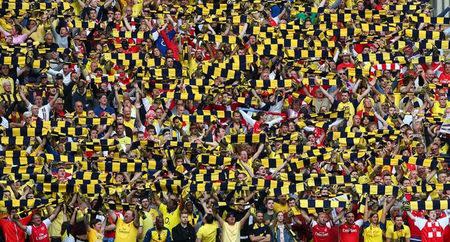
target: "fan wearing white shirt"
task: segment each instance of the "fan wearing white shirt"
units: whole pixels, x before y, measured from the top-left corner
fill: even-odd
[[[56,95],[49,100],[49,104],[43,105],[43,100],[42,96],[38,95],[35,96],[35,102],[34,106],[25,96],[24,93],[20,90],[19,92],[22,99],[26,103],[28,110],[33,112],[33,108],[35,105],[38,109],[38,111],[37,116],[43,120],[48,121],[50,117],[50,112],[55,102],[58,97],[59,93],[57,91]]]

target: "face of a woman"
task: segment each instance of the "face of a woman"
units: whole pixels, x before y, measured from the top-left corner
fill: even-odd
[[[277,214],[277,221],[281,223],[284,221],[284,217],[283,212],[282,214],[281,212]]]

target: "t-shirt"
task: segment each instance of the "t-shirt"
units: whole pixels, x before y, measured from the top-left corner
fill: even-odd
[[[274,205],[274,209],[275,213],[281,212],[286,213],[289,211],[289,207],[287,203],[284,205],[275,202]]]
[[[89,228],[88,231],[88,235],[87,233],[88,238],[88,242],[101,242],[103,241],[103,237],[104,237],[102,233],[97,232],[95,229]]]
[[[237,222],[233,225],[231,225],[226,222],[223,224],[222,231],[222,242],[239,242],[240,240],[240,224],[241,223]]]
[[[341,102],[339,103],[337,107],[337,111],[344,111],[344,118],[348,120],[350,120],[355,114],[355,108],[352,102],[351,103],[350,101],[345,103]]]
[[[332,224],[329,222],[328,221],[325,225],[321,225],[317,223],[317,222],[313,220],[311,223],[311,225],[313,236],[313,241],[316,242],[330,242],[334,241],[333,239],[332,228]]]
[[[48,121],[50,117],[50,112],[51,108],[50,104],[46,104],[39,108],[38,115],[38,117],[45,121]],[[31,111],[33,106],[30,102],[30,105],[28,107],[29,111]]]
[[[170,238],[169,240],[167,239],[171,237],[170,231],[166,228],[164,228],[160,231],[159,231],[155,228],[153,228],[148,231],[147,232],[145,236],[144,241],[159,242],[163,242],[170,241]]]
[[[203,242],[215,242],[216,240],[218,226],[214,224],[203,224],[205,225],[201,226],[197,233],[197,238],[201,240]]]
[[[62,223],[66,220],[65,218],[65,214],[61,211],[52,222],[52,223],[48,228],[48,230],[50,237],[61,237]],[[53,212],[54,209],[51,209],[50,212]]]
[[[354,221],[356,222],[354,224],[350,224],[346,223],[339,226],[339,235],[340,233],[339,241],[344,242],[359,242],[359,239],[360,229],[363,223],[363,220],[359,219],[361,220]]]
[[[140,221],[140,226],[141,224],[143,228],[142,233],[145,235],[149,229],[153,228],[155,220],[158,215],[158,211],[157,210],[152,208],[149,212],[143,211],[146,217],[144,220],[141,216]],[[141,240],[142,242],[144,238],[141,238]]]
[[[159,207],[159,209],[163,216],[164,220],[164,226],[170,230],[168,231],[172,231],[173,228],[180,223],[180,207],[178,206],[175,210],[175,211],[169,213],[165,204],[161,203]]]
[[[252,232],[251,230],[250,235],[259,236],[265,236],[269,234],[271,232],[269,227],[263,223],[259,223],[255,222],[252,227]]]
[[[138,232],[138,228],[134,227],[134,222],[126,223],[124,221],[122,217],[118,217],[117,220],[116,224],[116,228],[115,241],[120,242],[135,242],[137,238]]]
[[[403,241],[402,239],[411,237],[410,229],[407,225],[403,225],[403,226],[400,230],[396,230],[395,231],[394,226],[388,226],[387,229],[386,234],[386,238],[392,239],[390,240],[393,242],[398,242]]]
[[[383,232],[386,228],[384,223],[379,223],[379,225],[377,226],[372,225],[370,222],[366,221],[363,225],[364,230],[363,233],[364,242],[383,242]]]
[[[425,226],[427,224],[428,220],[423,218],[416,218],[414,222],[414,224],[420,229],[418,230],[422,230]],[[444,229],[449,223],[449,219],[448,217],[444,217],[444,218],[437,219],[436,221],[439,225],[440,226]]]
[[[26,227],[26,232],[29,236],[31,242],[50,242],[49,238],[48,229],[47,229],[51,222],[49,219],[45,219],[40,225],[36,226],[33,225],[29,226]]]
[[[8,218],[4,219],[0,219],[0,230],[2,231],[5,241],[25,241],[25,236],[26,236],[23,230],[22,230],[17,226],[15,222]],[[23,225],[24,225],[28,224],[31,220],[33,214],[31,214],[26,217],[19,220]]]

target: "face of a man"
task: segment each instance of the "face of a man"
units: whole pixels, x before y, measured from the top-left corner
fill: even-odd
[[[180,217],[181,220],[182,225],[183,224],[187,224],[188,222],[188,214],[184,213],[182,214],[181,215],[181,219]]]

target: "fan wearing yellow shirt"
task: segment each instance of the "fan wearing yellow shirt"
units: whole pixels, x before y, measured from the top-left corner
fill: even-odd
[[[116,221],[116,228],[115,241],[120,242],[135,242],[138,238],[138,228],[140,227],[139,220],[139,216],[136,215],[139,214],[135,211],[130,210],[126,211],[124,215],[120,215],[119,218],[114,211],[110,209],[108,212],[109,216],[111,217],[113,221]]]
[[[170,232],[168,228],[164,227],[163,218],[159,216],[156,219],[155,223],[155,227],[149,230],[146,234],[144,240],[144,242],[170,242],[171,240],[171,236]]]
[[[237,222],[234,213],[231,212],[227,214],[225,222],[218,214],[215,214],[216,219],[218,220],[220,225],[222,229],[222,242],[239,242],[241,237],[241,231],[246,222],[250,215],[250,209],[249,209],[241,220]]]
[[[91,225],[88,229],[88,242],[102,242],[103,240],[104,235],[104,231],[106,224],[106,217],[105,219],[104,217],[103,222],[101,220],[97,219],[93,219],[93,221],[91,221]]]
[[[286,195],[280,195],[278,198],[278,202],[275,202],[274,205],[274,209],[275,213],[281,212],[286,213],[289,211],[289,206],[288,204]]]
[[[181,207],[182,203],[178,204],[178,203],[174,197],[169,197],[166,199],[167,203],[167,205],[163,203],[160,201],[158,196],[155,196],[155,203],[158,207],[158,209],[161,213],[163,216],[164,222],[164,226],[171,231],[174,227],[180,223]]]
[[[397,215],[394,220],[394,224],[392,226],[388,226],[387,228],[386,235],[386,242],[409,242],[411,237],[410,228],[406,225],[404,225],[403,219],[401,215]]]
[[[217,225],[212,222],[214,222],[214,218],[212,214],[207,214],[205,217],[205,221],[206,223],[202,225],[199,229],[197,233],[197,238],[196,242],[216,242],[217,232],[218,227]]]
[[[348,91],[343,91],[341,95],[341,101],[338,105],[337,107],[337,111],[344,111],[344,117],[346,120],[350,120],[355,114],[355,109],[354,105],[350,100],[350,95]]]
[[[385,222],[386,220],[386,215],[390,208],[394,204],[395,200],[392,196],[388,205],[385,198],[384,202],[383,211],[380,219],[378,214],[375,210],[369,217],[369,200],[370,200],[367,196],[366,198],[364,213],[364,222],[362,226],[363,230],[362,234],[365,242],[383,242],[383,235],[386,230]]]
[[[150,207],[150,203],[148,197],[147,199],[146,197],[141,199],[142,209],[143,207],[143,213],[145,216],[145,218],[143,217],[140,218],[140,222],[142,227],[142,232],[144,236],[150,229],[154,227],[154,224],[159,213],[155,208]],[[141,238],[142,242],[144,238]]]

